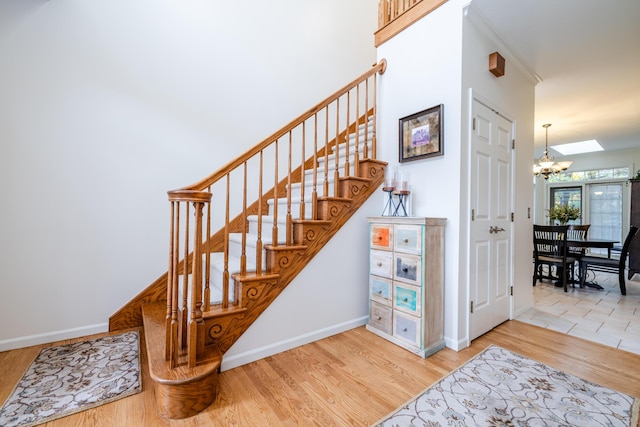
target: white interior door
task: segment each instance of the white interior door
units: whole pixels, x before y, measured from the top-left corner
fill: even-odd
[[[508,319],[510,315],[512,268],[512,233],[511,220],[513,191],[512,184],[512,156],[513,126],[512,122],[482,103],[474,99],[472,107],[473,125],[471,144],[471,160],[470,183],[472,216],[470,224],[470,300],[469,333],[471,341]]]

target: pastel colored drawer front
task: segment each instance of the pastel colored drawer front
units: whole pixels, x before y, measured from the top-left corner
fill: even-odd
[[[383,251],[375,250],[370,251],[370,274],[388,278],[392,278],[392,253]]]
[[[388,250],[392,250],[393,244],[393,226],[391,225],[371,224],[371,239],[370,244],[372,249]]]
[[[373,327],[387,334],[392,335],[392,308],[375,302],[376,301],[370,301],[370,313],[369,324]]]
[[[421,254],[422,250],[422,229],[420,226],[402,225],[396,225],[395,229],[394,250],[401,252],[415,254]]]
[[[399,339],[416,346],[421,346],[420,335],[421,337],[420,319],[407,314],[402,313],[398,311],[393,311],[393,335]]]
[[[420,284],[422,272],[422,264],[420,256],[405,254],[399,254],[395,254],[393,278],[399,280],[416,285]]]
[[[394,288],[394,297],[393,304],[394,308],[416,316],[421,316],[421,289],[416,286],[396,284]]]
[[[370,299],[374,300],[382,304],[387,305],[391,305],[392,301],[392,285],[390,280],[375,276],[370,276]]]

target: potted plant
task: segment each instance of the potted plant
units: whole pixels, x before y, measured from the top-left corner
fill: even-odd
[[[570,221],[575,220],[581,218],[581,212],[580,208],[566,204],[559,204],[553,206],[547,210],[547,216],[553,224],[554,221],[562,225],[566,225]]]

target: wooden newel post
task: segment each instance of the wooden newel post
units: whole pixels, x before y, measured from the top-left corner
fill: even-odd
[[[205,191],[183,190],[169,191],[168,193],[172,208],[171,218],[170,249],[167,290],[166,343],[165,357],[173,368],[178,366],[179,349],[186,345],[187,365],[191,368],[196,366],[197,360],[204,352],[204,324],[202,307],[203,303],[203,256],[205,248],[204,242],[209,238],[203,234],[203,213],[206,207],[210,207],[211,193]],[[183,284],[182,295],[187,296],[187,283],[190,283],[188,307],[180,309],[179,304],[180,283],[179,276],[181,272],[183,276]],[[185,243],[185,256],[181,262],[179,259],[179,243],[182,239]],[[185,204],[185,213],[181,224],[180,214],[181,204]],[[193,204],[194,211],[193,220],[189,215],[189,204]],[[186,337],[181,337],[180,332],[186,329]],[[189,254],[189,246],[194,250]],[[193,221],[193,227],[188,226]],[[182,229],[185,235],[181,236]],[[187,280],[190,275],[192,280]]]

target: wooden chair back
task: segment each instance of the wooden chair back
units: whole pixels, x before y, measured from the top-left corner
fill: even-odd
[[[568,240],[582,240],[587,238],[588,231],[590,227],[590,224],[583,224],[579,225],[569,225],[567,230],[568,236]],[[578,258],[584,256],[586,252],[586,248],[582,247],[576,247],[568,246],[568,255]]]
[[[534,225],[533,235],[534,243],[534,258],[538,258],[542,256],[549,257],[557,257],[566,259],[567,253],[567,246],[568,226],[548,225]]]

